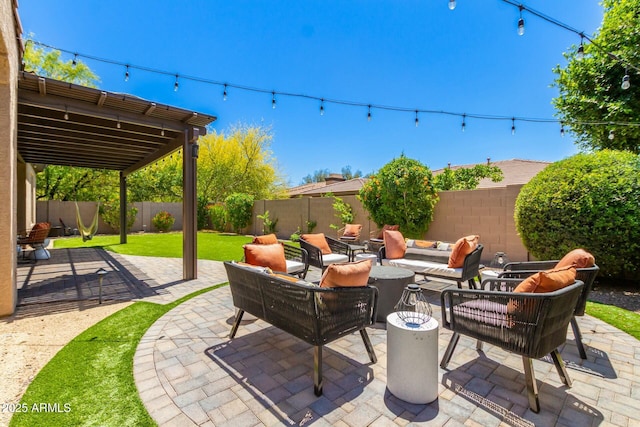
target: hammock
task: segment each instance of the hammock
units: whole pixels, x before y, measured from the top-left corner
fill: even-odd
[[[92,222],[89,227],[85,227],[82,221],[80,213],[79,208],[76,201],[75,205],[76,207],[76,215],[77,227],[82,237],[83,241],[91,240],[96,233],[98,229],[99,209],[99,201],[96,208],[96,212]]]

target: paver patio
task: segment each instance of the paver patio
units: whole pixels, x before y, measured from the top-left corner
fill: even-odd
[[[590,316],[578,317],[588,354],[587,361],[580,360],[571,332],[561,352],[574,385],[568,389],[562,384],[550,359],[533,361],[540,389],[541,413],[529,411],[521,358],[489,345],[480,353],[475,350],[475,342],[463,336],[447,370],[439,369],[438,400],[426,405],[409,404],[391,395],[386,388],[386,326],[380,322],[368,331],[378,357],[377,364],[371,364],[359,334],[353,334],[326,346],[324,362],[324,396],[314,396],[312,377],[313,351],[311,346],[259,320],[244,320],[234,341],[227,338],[234,313],[229,287],[222,287],[189,300],[169,312],[157,321],[142,338],[134,358],[134,375],[140,396],[152,417],[162,426],[204,425],[209,426],[300,425],[373,426],[420,424],[448,426],[462,425],[567,426],[640,426],[640,348],[636,339]],[[223,264],[212,261],[200,261],[197,281],[182,282],[182,260],[126,256],[88,248],[70,252],[74,273],[56,250],[52,260],[18,268],[21,280],[29,280],[19,294],[22,304],[51,301],[57,296],[81,298],[96,298],[94,271],[102,266],[113,270],[104,281],[104,298],[127,298],[166,303],[199,289],[226,281]],[[427,292],[436,318],[440,320],[439,293]],[[441,328],[439,335],[440,358],[452,333]],[[439,290],[446,284],[430,282]]]

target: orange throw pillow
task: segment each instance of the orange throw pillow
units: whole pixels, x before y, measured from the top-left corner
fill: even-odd
[[[405,240],[401,232],[396,230],[384,230],[384,241],[386,257],[388,259],[396,259],[403,258],[407,248]]]
[[[569,266],[573,266],[577,268],[584,268],[593,267],[595,264],[595,259],[593,255],[583,249],[579,248],[580,249],[575,249],[566,254],[556,265],[553,269],[558,269]]]
[[[463,267],[465,257],[478,247],[479,235],[468,235],[470,236],[463,237],[457,240],[453,247],[452,251],[449,257],[448,266],[450,268],[459,268]]]
[[[346,224],[343,236],[348,237],[358,237],[360,234],[362,228],[362,224]]]
[[[278,243],[277,236],[274,234],[267,234],[269,235],[255,236],[252,243],[255,244],[276,244]]]
[[[388,230],[395,231],[399,230],[399,225],[384,225],[382,229],[380,231],[377,237],[379,239],[383,239],[384,237],[384,231]]]
[[[350,287],[358,287],[367,286],[372,263],[371,259],[367,259],[348,263],[330,264],[324,272],[320,281],[320,287],[325,288]]]
[[[570,285],[574,283],[576,279],[576,268],[572,266],[560,269],[556,269],[542,272],[540,272],[540,283],[535,292],[552,292]]]
[[[257,244],[248,244],[243,246],[245,257],[245,261],[249,264],[271,268],[274,271],[286,272],[287,270],[283,244],[276,244],[261,245]]]
[[[312,245],[318,247],[321,251],[323,255],[331,254],[332,252],[325,238],[324,233],[317,233],[313,234],[305,234],[301,235],[301,238]]]

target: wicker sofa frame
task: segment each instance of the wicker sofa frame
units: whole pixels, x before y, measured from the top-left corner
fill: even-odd
[[[582,282],[578,280],[571,285],[551,293],[516,293],[512,291],[521,280],[493,278],[482,281],[480,290],[445,289],[441,294],[441,303],[443,327],[454,332],[441,361],[441,368],[446,369],[461,335],[465,335],[478,340],[477,347],[480,351],[483,342],[497,346],[505,350],[522,356],[528,397],[530,408],[536,414],[540,410],[537,385],[534,374],[532,359],[540,358],[550,353],[561,380],[566,386],[571,387],[571,382],[558,348],[566,341],[568,325],[573,315],[575,307],[584,286]],[[510,311],[509,307],[518,307]]]
[[[322,346],[354,332],[359,331],[371,362],[376,364],[377,358],[365,328],[375,323],[378,298],[378,290],[374,287],[321,288],[316,285],[300,281],[294,282],[248,267],[229,262],[224,262],[229,282],[234,305],[238,310],[229,337],[234,339],[245,311],[288,333],[314,346],[314,393],[318,396],[322,395],[323,384],[322,369]]]
[[[582,339],[582,335],[575,316],[584,316],[588,297],[596,277],[599,271],[599,267],[595,264],[593,267],[576,269],[576,279],[582,281],[584,285],[582,292],[576,306],[574,314],[570,322],[580,356],[583,359],[587,359],[585,348]],[[549,260],[547,261],[509,262],[503,267],[504,271],[499,274],[499,277],[523,279],[540,271],[553,269],[559,260]]]
[[[425,277],[431,277],[457,281],[458,288],[462,288],[462,283],[467,282],[470,289],[475,289],[477,286],[476,278],[479,277],[480,261],[483,249],[483,245],[479,244],[474,250],[465,257],[461,273],[458,277],[454,277],[450,275],[441,274],[431,271],[426,271],[418,266],[413,266],[412,271]],[[433,262],[440,263],[440,260],[435,261],[429,256],[427,251],[423,251],[425,255],[420,255],[420,251],[415,250],[410,254],[406,254],[405,257],[415,260],[422,260],[426,262]],[[378,260],[381,265],[386,265],[386,249],[383,245],[378,252]],[[444,263],[441,267],[446,268],[448,264]]]
[[[324,264],[322,252],[320,248],[306,241],[302,238],[300,238],[300,247],[304,249],[308,252],[309,265],[319,268],[323,271],[329,266]],[[332,253],[346,255],[348,261],[354,259],[349,244],[338,240],[328,236],[324,237],[332,252]]]

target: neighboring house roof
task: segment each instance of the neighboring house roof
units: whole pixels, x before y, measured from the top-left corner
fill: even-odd
[[[499,182],[493,182],[489,179],[482,179],[477,188],[492,188],[505,187],[509,185],[525,184],[530,181],[533,177],[552,162],[518,159],[490,162],[491,165],[498,166],[503,172],[503,180]],[[340,196],[357,194],[367,180],[366,178],[356,178],[336,183],[319,182],[306,184],[288,189],[289,197],[318,197],[330,192],[335,195]],[[453,170],[461,168],[473,168],[476,164],[450,166]],[[442,173],[445,168],[432,171],[434,175]]]
[[[304,196],[311,197],[317,197],[322,196],[327,193],[331,193],[338,196],[351,195],[357,194],[367,180],[364,178],[356,178],[340,182],[328,183],[325,181],[321,182],[306,184],[289,189],[289,196],[292,197]]]
[[[481,180],[477,188],[490,188],[505,187],[509,185],[525,184],[552,162],[518,159],[490,162],[491,165],[498,166],[503,172],[503,180],[499,182],[493,182],[487,178]],[[461,165],[451,166],[452,170],[463,168],[472,168],[477,164],[469,164],[467,165]],[[441,173],[446,169],[442,169],[434,170],[432,174],[436,175]]]

